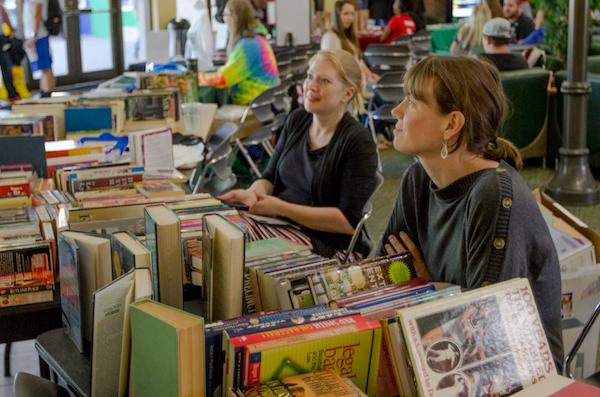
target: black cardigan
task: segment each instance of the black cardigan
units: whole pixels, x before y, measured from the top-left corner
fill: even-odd
[[[335,207],[340,209],[353,227],[357,225],[362,215],[364,207],[376,188],[377,149],[369,131],[348,113],[345,113],[337,126],[333,136],[326,147],[325,160],[322,164],[322,169],[315,172],[311,187],[311,191],[314,205],[318,207]],[[301,108],[291,113],[287,118],[273,155],[262,177],[273,184],[273,195],[277,196],[284,188],[279,178],[279,163],[299,141],[303,134],[307,134],[312,121],[313,115]],[[337,251],[346,249],[351,239],[350,235],[330,233],[303,228],[304,232],[311,238],[315,251],[321,255],[332,257]],[[370,241],[364,232],[355,249],[364,255],[370,250]]]

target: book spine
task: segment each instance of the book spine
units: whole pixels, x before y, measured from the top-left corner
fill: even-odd
[[[268,330],[248,335],[244,335],[230,338],[230,342],[232,346],[236,347],[285,338],[322,331],[327,329],[331,329],[349,325],[361,325],[369,322],[359,315],[352,315],[352,316],[329,319],[307,324],[302,324],[290,327]]]
[[[24,305],[37,303],[48,302],[53,300],[53,290],[45,290],[41,291],[31,292],[19,294],[4,295],[0,296],[0,307],[8,307]]]
[[[113,188],[133,188],[135,183],[143,180],[143,173],[135,173],[133,174],[126,174],[92,179],[72,181],[71,188],[71,193],[75,193],[84,191]]]
[[[252,385],[260,384],[261,359],[261,352],[258,352],[249,354],[247,369],[248,369],[247,382],[248,387]]]
[[[270,321],[261,321],[257,324],[243,324],[238,326],[234,326],[227,329],[228,336],[231,338],[241,337],[260,332],[266,332],[279,329],[293,327],[304,324],[310,324],[332,319],[351,316],[358,313],[349,311],[345,309],[337,309],[305,314],[302,314],[302,310],[290,311],[288,316],[284,317],[276,318]],[[267,316],[261,316],[260,320]]]
[[[2,185],[0,187],[0,197],[9,197],[26,196],[30,195],[29,183],[18,183],[20,184]]]
[[[244,384],[243,382],[246,377],[244,373],[244,351],[243,347],[237,347],[234,351],[234,357],[235,357],[233,365],[234,376],[233,381],[233,385],[236,389],[240,387]]]
[[[29,293],[33,292],[53,290],[54,288],[54,283],[43,283],[45,284],[34,285],[22,287],[0,288],[0,296],[9,295]]]
[[[46,152],[46,156],[48,159],[51,158],[85,155],[95,153],[103,153],[103,147],[90,147],[88,148],[81,148],[61,150]]]
[[[48,243],[40,246],[21,248],[17,248],[12,250],[0,252],[0,276],[9,276],[13,278],[36,279],[44,280],[51,271],[51,255]],[[15,285],[4,285],[4,287],[12,287]]]

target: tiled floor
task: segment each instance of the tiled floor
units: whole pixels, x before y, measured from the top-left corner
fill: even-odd
[[[404,170],[413,162],[412,158],[398,153],[392,150],[387,150],[381,153],[384,170],[385,183],[374,199],[373,205],[375,210],[367,225],[371,236],[376,242],[380,240],[388,221],[395,201],[400,180]],[[12,372],[24,371],[39,374],[38,362],[34,347],[33,341],[14,343],[11,354]],[[554,171],[538,167],[526,167],[522,174],[532,189],[541,186],[552,178]],[[600,231],[600,204],[593,207],[568,207],[572,212],[596,230]],[[12,397],[12,378],[3,377],[3,360],[0,360],[0,397]],[[4,345],[0,345],[0,358],[4,353]]]
[[[22,371],[34,374],[39,375],[38,358],[34,346],[34,340],[26,341],[14,343],[12,344],[11,353],[11,370],[13,377],[4,377],[4,362],[3,358],[6,345],[0,345],[0,357],[2,357],[0,364],[0,397],[12,397],[13,378],[15,373]]]

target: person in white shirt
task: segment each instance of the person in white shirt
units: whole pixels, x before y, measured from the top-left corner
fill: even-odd
[[[41,71],[40,88],[43,96],[49,96],[55,87],[56,80],[52,70],[52,59],[49,44],[49,35],[44,23],[48,16],[48,0],[23,0],[23,17],[25,40],[25,48],[28,55],[32,72]]]
[[[191,26],[187,33],[187,39],[185,51],[185,59],[193,58],[198,60],[198,70],[210,70],[213,66],[213,53],[214,49],[213,42],[213,36],[207,7],[206,0],[196,0],[194,3],[194,10],[196,13],[191,19]]]

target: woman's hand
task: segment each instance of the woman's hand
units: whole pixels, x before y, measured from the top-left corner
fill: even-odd
[[[252,208],[258,200],[257,195],[254,191],[250,190],[240,189],[230,190],[229,192],[217,197],[220,200],[226,203],[240,203],[250,208]]]
[[[399,235],[400,239],[393,235],[388,236],[388,242],[384,247],[389,256],[408,250],[413,257],[413,264],[418,277],[422,278],[428,282],[432,279],[431,275],[424,261],[422,254],[409,236],[404,232],[400,232]]]
[[[283,203],[284,205],[284,201],[274,196],[261,193],[256,193],[257,199],[254,205],[250,206],[250,212],[254,214],[268,216],[282,216],[281,209]]]

